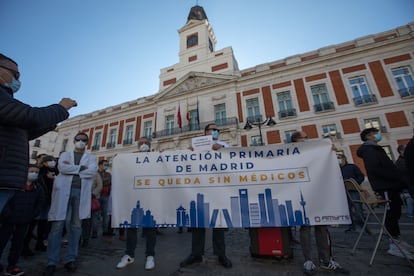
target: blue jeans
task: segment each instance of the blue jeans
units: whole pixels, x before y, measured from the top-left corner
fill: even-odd
[[[82,230],[81,227],[81,221],[79,217],[80,193],[80,189],[73,189],[72,187],[68,203],[66,216],[66,220],[56,221],[52,221],[51,229],[48,238],[47,254],[48,258],[48,265],[52,265],[56,266],[59,262],[62,235],[65,225],[68,225],[67,230],[68,247],[66,256],[64,258],[64,263],[75,261],[78,253],[79,242]]]
[[[0,190],[0,213],[1,213],[4,207],[13,196],[14,196],[15,190]]]

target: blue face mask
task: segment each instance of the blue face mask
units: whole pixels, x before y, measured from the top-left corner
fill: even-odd
[[[212,132],[212,138],[215,140],[217,140],[219,136],[219,131],[215,130],[213,131]]]
[[[13,93],[15,93],[20,89],[21,83],[19,80],[17,80],[13,77],[11,82],[9,83],[4,83],[3,86],[8,88],[12,90]]]
[[[374,136],[375,141],[377,142],[381,141],[382,137],[381,133],[376,133]]]

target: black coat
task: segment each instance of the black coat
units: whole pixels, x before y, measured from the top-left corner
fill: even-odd
[[[63,106],[56,104],[40,108],[32,107],[13,98],[13,93],[0,86],[0,189],[14,189],[23,190],[26,184],[29,160],[29,141],[38,137],[54,129],[58,123],[68,118],[69,114]]]
[[[359,147],[357,151],[357,156],[363,159],[369,181],[372,188],[375,192],[381,191],[394,190],[401,191],[404,185],[403,184],[401,178],[395,165],[385,152],[383,148],[379,145],[365,143]]]
[[[0,216],[1,223],[16,224],[28,224],[32,222],[40,213],[44,205],[44,193],[43,189],[39,186],[37,182],[33,182],[33,190],[15,191],[14,195],[10,201],[6,204]]]
[[[414,136],[408,143],[404,152],[404,157],[409,179],[408,188],[409,192],[413,198],[414,196]]]

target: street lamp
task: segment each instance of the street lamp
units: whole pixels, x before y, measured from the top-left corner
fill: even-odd
[[[261,116],[256,116],[258,117],[254,117],[254,121],[250,120],[248,119],[250,118],[246,118],[246,123],[244,127],[245,130],[249,130],[253,128],[253,124],[254,125],[259,127],[260,143],[260,146],[263,146],[263,140],[262,135],[261,126],[265,124],[268,126],[272,126],[277,124],[276,123],[272,118],[273,117],[269,117],[263,121],[259,120],[261,119]]]

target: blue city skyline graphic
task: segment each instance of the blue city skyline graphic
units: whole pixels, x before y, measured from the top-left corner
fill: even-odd
[[[209,228],[221,227],[228,228],[237,228],[283,226],[291,226],[310,225],[310,221],[306,214],[306,203],[301,190],[299,193],[301,210],[294,210],[292,200],[285,200],[284,204],[280,204],[278,199],[272,197],[272,189],[266,188],[263,193],[258,193],[257,198],[258,202],[249,202],[248,189],[239,189],[238,195],[230,196],[230,210],[226,209],[212,209],[210,212],[210,203],[206,202],[202,193],[197,193],[196,199],[189,202],[189,212],[180,204],[176,210],[176,223],[158,223],[149,209],[145,211],[138,200],[135,207],[131,211],[131,220],[120,223],[120,228],[137,227],[178,227]]]

